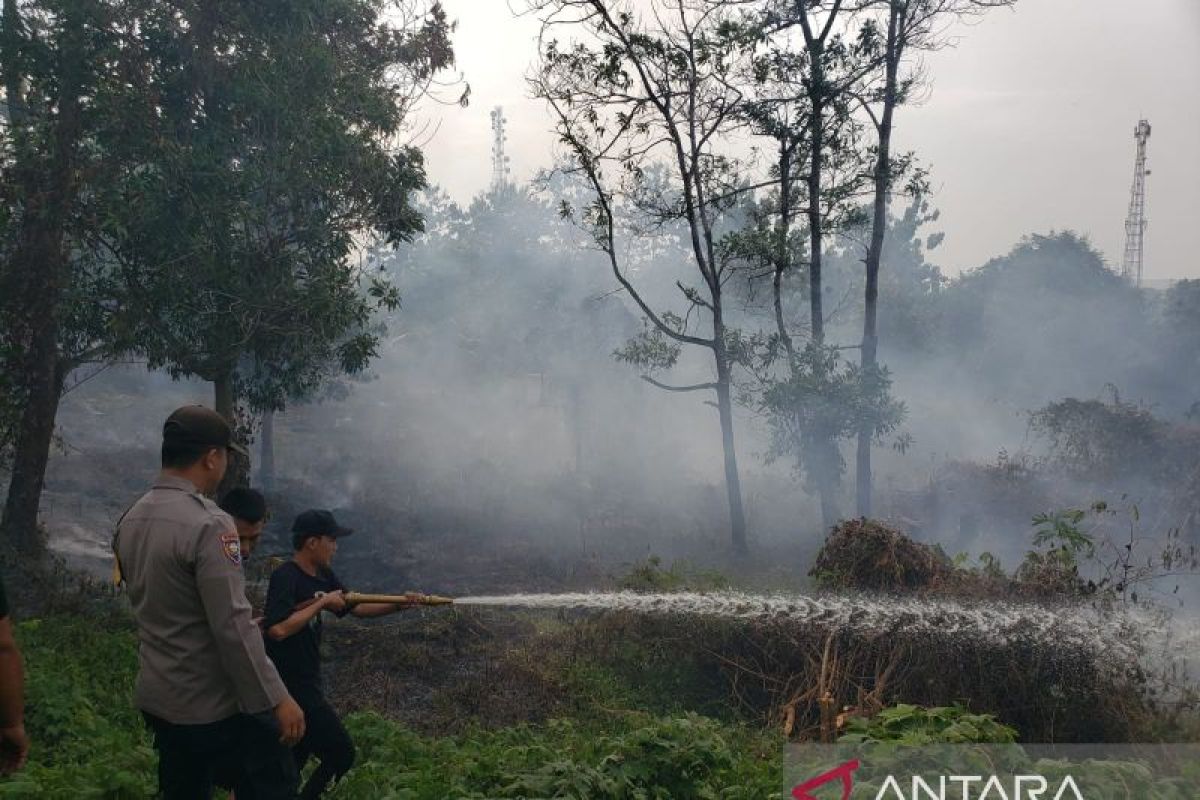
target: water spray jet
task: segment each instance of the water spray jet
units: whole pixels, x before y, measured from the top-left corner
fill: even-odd
[[[785,622],[831,629],[867,636],[899,633],[943,640],[967,639],[1001,645],[1024,641],[1055,649],[1090,653],[1112,665],[1136,663],[1139,654],[1130,630],[1143,624],[1132,610],[1114,615],[1088,606],[1052,606],[995,601],[977,602],[947,598],[910,598],[864,595],[753,595],[735,592],[694,593],[688,592],[654,594],[623,591],[552,594],[520,593],[506,595],[461,597],[454,600],[456,606],[623,611],[643,614],[682,615],[742,620]]]

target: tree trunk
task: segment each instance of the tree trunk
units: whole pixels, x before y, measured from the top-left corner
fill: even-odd
[[[874,184],[873,215],[870,241],[865,260],[866,277],[864,303],[864,323],[860,362],[862,381],[873,381],[878,371],[877,351],[878,345],[877,322],[878,277],[887,222],[887,204],[891,180],[890,145],[897,94],[898,69],[900,56],[897,26],[901,9],[893,4],[889,15],[884,102],[878,130],[878,148],[873,180]],[[870,420],[864,420],[860,425],[857,438],[856,467],[856,510],[860,517],[870,517],[872,513],[872,458],[871,449],[874,430]]]
[[[232,370],[224,369],[213,379],[214,393],[214,408],[229,424],[233,428],[237,425],[236,412],[236,404],[233,385]]]
[[[823,310],[823,252],[824,220],[822,214],[822,181],[824,138],[824,96],[823,43],[817,39],[810,44],[813,65],[812,82],[809,95],[812,105],[812,114],[809,130],[812,150],[807,181],[807,218],[809,230],[809,282],[812,343],[819,348],[825,345],[825,334]],[[836,524],[839,516],[837,494],[840,481],[837,469],[837,443],[828,432],[816,431],[814,445],[818,473],[815,480],[821,505],[823,526],[827,529]]]
[[[236,435],[238,424],[232,369],[225,369],[217,375],[213,382],[214,386],[214,409],[225,418]],[[251,466],[248,459],[231,450],[229,454],[228,466],[224,477],[217,489],[216,496],[221,497],[233,487],[248,486]]]
[[[260,435],[260,450],[259,483],[264,492],[272,492],[275,476],[274,433],[274,411],[268,410],[263,414]]]
[[[24,375],[25,402],[15,443],[13,465],[1,526],[5,537],[19,552],[35,555],[43,551],[45,543],[38,526],[38,515],[64,377],[59,361],[57,349],[57,325],[51,323],[43,326],[26,361],[28,370]]]
[[[809,230],[809,286],[812,341],[819,346],[824,344],[824,328],[822,286],[823,221],[821,213],[821,173],[823,166],[823,104],[820,97],[820,89],[814,89],[811,97],[813,105],[810,132],[812,150],[809,173],[807,177],[808,197],[807,217]],[[819,87],[821,71],[814,67],[813,85]],[[820,47],[813,54],[814,62],[820,58]]]
[[[18,7],[17,0],[3,0],[2,18],[3,29],[0,33],[0,66],[4,74],[5,102],[5,114],[13,132],[19,129],[25,124],[26,116],[23,93],[24,74],[21,69],[20,47],[23,28]]]
[[[875,438],[875,432],[870,422],[862,422],[858,429],[858,445],[856,455],[854,455],[854,503],[859,517],[871,517],[871,488],[872,484],[871,467],[871,440]],[[870,380],[868,362],[874,372],[875,360],[875,337],[869,338],[863,333],[863,380]]]
[[[780,221],[773,273],[773,302],[777,332],[788,356],[790,361],[794,361],[796,355],[794,345],[786,324],[783,308],[782,285],[784,274],[792,268],[790,241],[792,209],[792,144],[781,140],[779,164],[780,184]]]
[[[817,487],[820,501],[823,525],[826,532],[840,521],[840,513],[838,499],[839,482],[836,477],[838,468],[838,446],[831,436],[825,435],[816,443],[818,464]]]
[[[59,309],[69,258],[64,234],[77,188],[75,180],[76,151],[81,135],[81,110],[79,98],[83,76],[83,47],[81,19],[64,12],[58,50],[59,93],[57,97],[57,117],[53,120],[48,164],[39,163],[46,154],[30,152],[33,133],[14,125],[14,173],[22,192],[21,230],[8,267],[4,289],[11,309],[12,327],[8,334],[15,350],[5,367],[11,371],[17,395],[23,404],[14,450],[13,468],[0,527],[0,532],[21,551],[36,554],[44,545],[38,529],[38,514],[55,422],[67,365],[59,350]],[[11,69],[17,61],[19,15],[16,3],[5,0],[2,62]],[[6,97],[9,103],[24,104],[20,94],[21,76],[6,75]]]
[[[733,423],[733,407],[731,393],[731,370],[719,335],[717,339],[716,359],[717,375],[716,387],[718,411],[722,436],[725,478],[730,516],[731,535],[734,552],[740,556],[748,553],[745,515],[740,485],[740,479],[736,453]]]

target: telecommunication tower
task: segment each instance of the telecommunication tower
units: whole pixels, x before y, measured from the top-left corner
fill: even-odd
[[[1143,276],[1143,239],[1147,221],[1145,217],[1145,177],[1151,173],[1146,167],[1146,156],[1147,142],[1151,133],[1151,127],[1147,120],[1139,120],[1135,130],[1135,138],[1137,145],[1134,175],[1128,212],[1125,224],[1125,245],[1122,266],[1122,277],[1140,288]]]
[[[492,191],[497,192],[503,191],[511,186],[509,158],[506,154],[507,133],[505,129],[507,122],[501,106],[497,106],[491,112],[491,122],[493,134],[492,157]]]

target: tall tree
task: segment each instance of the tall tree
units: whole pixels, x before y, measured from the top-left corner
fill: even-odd
[[[759,230],[770,240],[766,246],[751,244],[755,235],[734,241],[740,255],[765,264],[771,277],[775,330],[758,370],[765,390],[761,398],[777,433],[775,451],[791,453],[810,487],[820,496],[824,524],[833,525],[839,516],[837,497],[844,467],[838,443],[846,428],[846,410],[862,405],[844,403],[851,375],[839,373],[840,351],[827,343],[825,252],[829,238],[861,221],[860,194],[864,186],[866,152],[860,122],[853,114],[853,89],[874,69],[879,57],[874,25],[855,16],[857,10],[839,1],[767,2],[744,4],[744,36],[755,51],[742,110],[755,136],[765,138],[776,157],[769,176],[776,189],[759,208],[769,225]],[[795,314],[785,296],[785,281],[802,268],[807,279],[808,342],[796,344]],[[806,249],[793,240],[793,224],[802,219]],[[785,367],[781,377],[769,367],[778,359]]]
[[[878,136],[873,177],[875,189],[872,207],[871,233],[865,259],[864,317],[860,361],[864,380],[871,381],[878,379],[877,327],[878,276],[887,217],[887,202],[892,180],[891,144],[894,110],[902,95],[899,68],[909,8],[907,0],[894,0],[888,4],[886,41],[884,48],[884,75],[881,100],[882,112],[878,117],[871,114]],[[872,478],[871,453],[873,433],[869,424],[865,422],[858,431],[856,457],[856,509],[859,517],[870,517],[872,512]],[[864,107],[870,113],[871,105],[864,103]]]
[[[795,0],[791,18],[785,17],[785,30],[793,24],[798,25],[802,33],[808,69],[803,81],[804,94],[808,102],[808,162],[805,178],[807,193],[806,211],[809,241],[808,267],[811,316],[810,322],[812,343],[819,347],[825,345],[825,318],[823,305],[822,262],[826,232],[823,197],[825,186],[823,180],[831,124],[845,123],[840,87],[835,86],[830,61],[840,53],[843,42],[836,28],[843,4],[836,0],[826,9],[821,1]]]
[[[37,517],[59,401],[68,374],[78,365],[118,347],[105,339],[107,316],[116,306],[102,293],[108,264],[89,248],[84,230],[107,224],[100,199],[120,165],[102,153],[95,143],[102,132],[125,132],[124,111],[138,91],[118,78],[131,50],[122,14],[137,15],[136,4],[82,0],[20,2],[4,0],[0,36],[0,69],[3,73],[5,121],[0,137],[0,195],[4,211],[0,215],[0,355],[3,371],[0,381],[0,427],[10,445],[11,475],[0,530],[18,548],[31,553],[41,548]]]
[[[947,19],[980,13],[994,7],[1012,5],[1016,0],[882,0],[877,5],[883,9],[883,26],[886,32],[882,55],[882,73],[857,95],[876,132],[875,163],[872,171],[873,195],[870,235],[864,259],[865,273],[863,330],[860,355],[861,376],[864,381],[875,384],[884,378],[878,362],[878,280],[888,215],[888,200],[897,179],[912,162],[908,155],[897,160],[891,151],[895,109],[906,101],[919,77],[918,68],[902,75],[902,65],[908,53],[933,49],[946,44],[945,23]],[[869,517],[872,512],[872,479],[871,450],[876,434],[871,420],[865,419],[858,432],[856,459],[856,506],[859,517]]]
[[[721,8],[682,0],[655,0],[643,18],[621,0],[535,0],[531,5],[543,12],[545,42],[540,68],[532,82],[537,95],[546,100],[553,112],[559,137],[594,196],[582,213],[617,282],[646,318],[646,334],[621,351],[624,359],[652,369],[674,366],[684,347],[697,348],[710,356],[714,379],[687,386],[666,385],[647,374],[648,381],[669,392],[713,392],[721,434],[732,546],[737,553],[747,551],[746,526],[735,441],[732,386],[735,363],[723,292],[732,272],[717,244],[740,179],[738,159],[729,152],[728,134],[739,123],[736,111],[742,95],[733,83],[739,46],[722,25],[728,20]],[[658,234],[677,235],[686,250],[691,278],[676,282],[685,307],[682,313],[656,309],[637,282],[629,243]],[[565,46],[552,36],[567,25],[583,39]]]

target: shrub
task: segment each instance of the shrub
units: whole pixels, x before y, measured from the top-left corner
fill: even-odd
[[[618,587],[625,590],[652,593],[680,591],[712,591],[728,588],[730,584],[729,580],[718,572],[711,570],[696,570],[683,563],[676,562],[664,569],[661,559],[655,555],[651,555],[645,560],[634,565],[628,573],[618,579]]]

